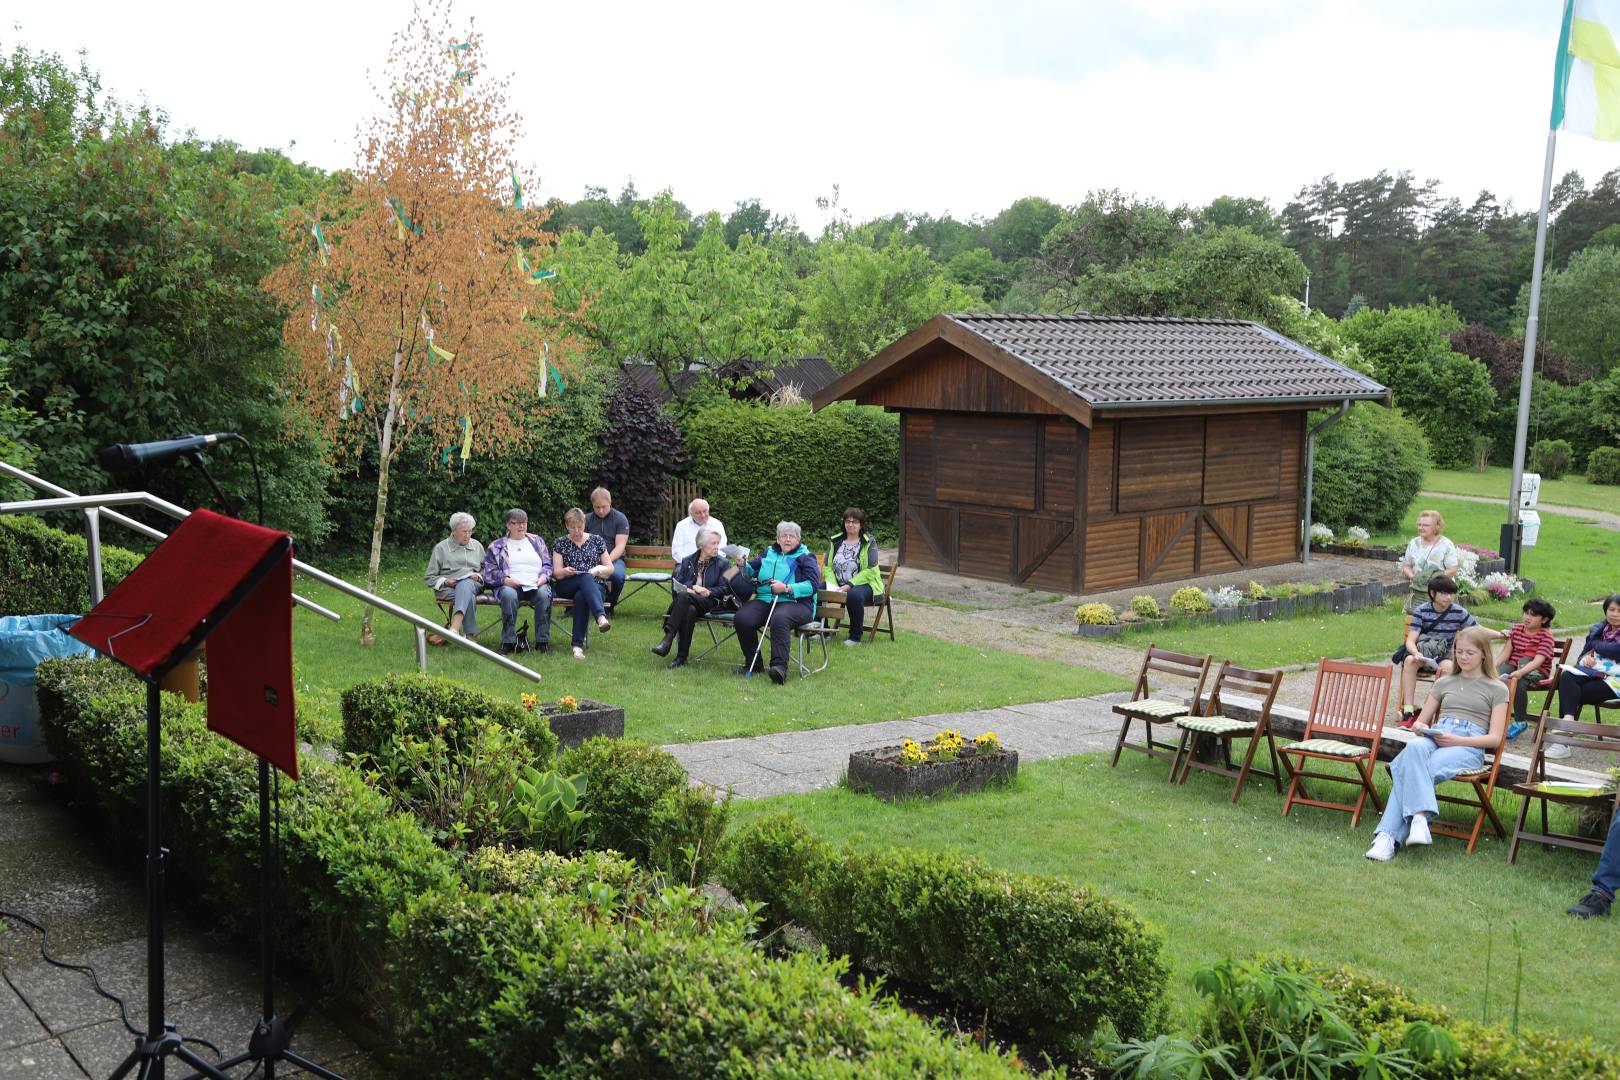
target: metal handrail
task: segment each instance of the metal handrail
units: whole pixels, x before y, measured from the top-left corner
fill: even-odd
[[[92,588],[98,603],[101,591],[99,578],[100,556],[98,520],[100,515],[159,541],[167,534],[106,507],[137,504],[181,520],[191,512],[147,492],[79,496],[0,460],[0,472],[42,489],[59,493],[57,498],[0,503],[0,514],[80,510],[87,518],[87,539],[91,548]],[[295,558],[293,564],[295,571],[411,625],[414,629],[418,668],[426,672],[426,634],[442,629],[436,623]],[[542,680],[539,673],[460,635],[448,634],[443,639],[535,682]],[[333,620],[341,619],[338,614],[294,594],[293,601]]]

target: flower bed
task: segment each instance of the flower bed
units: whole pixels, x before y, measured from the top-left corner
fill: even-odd
[[[519,696],[523,706],[531,711],[538,711],[547,718],[550,729],[564,749],[575,747],[592,737],[623,738],[625,717],[624,708],[586,698],[582,699],[566,696],[550,702],[541,702],[535,694],[524,693]]]
[[[986,732],[969,744],[957,733],[947,728],[926,745],[907,739],[901,745],[851,753],[847,774],[851,789],[869,792],[890,801],[918,797],[928,797],[946,791],[969,793],[992,783],[1005,783],[1016,777],[1018,753],[1001,747],[993,732]]]

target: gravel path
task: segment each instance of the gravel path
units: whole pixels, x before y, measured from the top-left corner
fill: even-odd
[[[1558,505],[1538,502],[1537,511],[1587,519],[1599,527],[1620,532],[1620,514],[1602,510]],[[1484,504],[1504,504],[1506,499],[1426,491],[1418,493],[1418,498],[1445,499]]]

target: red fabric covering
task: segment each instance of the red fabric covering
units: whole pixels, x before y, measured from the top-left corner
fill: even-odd
[[[233,591],[285,541],[287,535],[201,509],[190,516],[69,633],[146,678],[164,670],[197,628],[223,605]],[[296,778],[296,739],[291,664],[291,554],[286,554],[240,605],[208,634],[208,699],[210,728],[234,740]]]

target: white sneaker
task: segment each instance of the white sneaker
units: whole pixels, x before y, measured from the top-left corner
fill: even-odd
[[[584,660],[586,657],[585,650],[577,645],[572,648],[573,659]]]
[[[1382,862],[1388,862],[1395,856],[1397,849],[1396,841],[1390,833],[1377,832],[1372,845],[1365,854],[1366,859]]]
[[[1428,815],[1421,813],[1412,815],[1410,819],[1408,838],[1406,842],[1408,846],[1432,844],[1432,836],[1428,821]]]
[[[1569,758],[1571,753],[1570,746],[1560,743],[1544,747],[1543,754],[1544,758],[1555,760],[1563,760]]]
[[[846,638],[842,643],[845,646],[854,646],[858,647],[862,642]]]
[[[598,630],[603,633],[608,632],[611,628],[611,623],[606,615],[598,615],[596,622]]]

